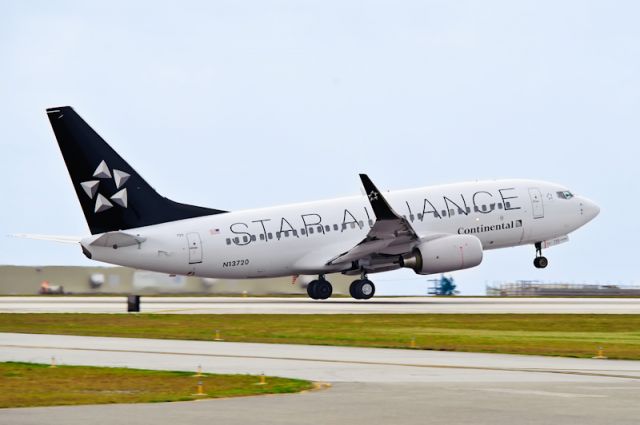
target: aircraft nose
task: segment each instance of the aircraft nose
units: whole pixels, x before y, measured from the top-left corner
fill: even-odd
[[[600,211],[600,207],[594,202],[584,197],[580,197],[580,214],[585,218],[585,222],[588,222],[594,219],[598,215]]]

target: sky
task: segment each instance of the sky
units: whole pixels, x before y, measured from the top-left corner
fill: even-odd
[[[571,242],[544,251],[551,265],[541,271],[532,267],[533,246],[488,251],[480,267],[452,273],[462,294],[484,294],[486,284],[525,279],[552,282],[640,284],[638,261],[640,157],[640,3],[632,1],[197,1],[0,1],[0,178],[0,264],[37,265],[95,265],[76,246],[4,237],[14,232],[86,236],[88,229],[45,113],[46,107],[71,105],[162,195],[182,202],[228,210],[237,210],[360,194],[359,172],[366,172],[381,189],[392,190],[479,179],[526,178],[557,182],[594,201],[602,208],[599,217],[570,236]],[[373,276],[380,294],[425,294],[428,278],[402,270]]]

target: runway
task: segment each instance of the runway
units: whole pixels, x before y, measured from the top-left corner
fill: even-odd
[[[259,423],[263,424],[350,423],[421,424],[425,423],[494,424],[528,423],[635,424],[640,413],[640,362],[505,355],[342,347],[163,340],[21,334],[0,333],[0,360],[47,362],[54,356],[59,364],[101,365],[174,370],[195,370],[200,364],[205,372],[264,374],[300,378],[332,383],[332,388],[303,394],[165,404],[7,409],[0,411],[0,422],[23,424],[79,424],[90,423],[167,424],[173,423],[196,424],[214,421],[227,424]]]
[[[253,298],[231,297],[149,297],[142,297],[141,311],[149,313],[186,314],[377,314],[458,313],[462,314],[479,313],[547,314],[556,313],[581,314],[640,314],[640,299],[636,298],[511,298],[477,297],[473,298],[457,297],[376,297],[366,301],[347,298],[334,298],[322,301],[293,297],[267,297]],[[126,297],[47,296],[33,297],[0,297],[0,313],[61,313],[65,312],[78,313],[126,313]]]

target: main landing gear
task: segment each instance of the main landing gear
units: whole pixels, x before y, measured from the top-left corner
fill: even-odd
[[[331,284],[324,278],[324,275],[320,275],[318,279],[310,282],[307,287],[307,292],[310,298],[317,300],[321,299],[323,300],[329,298],[332,294],[333,289]]]
[[[539,269],[542,269],[547,267],[548,263],[548,261],[546,257],[542,256],[542,249],[541,242],[536,242],[535,244],[536,252],[536,256],[533,262],[534,266]]]
[[[365,273],[363,273],[360,279],[353,281],[350,286],[349,291],[351,296],[356,299],[369,299],[373,297],[375,293],[375,286],[367,277]],[[324,275],[320,275],[319,278],[310,282],[307,287],[307,292],[310,298],[317,300],[324,300],[329,298],[332,294],[333,289],[331,284],[325,279]]]
[[[350,286],[349,291],[351,296],[356,299],[368,299],[372,298],[375,293],[375,286],[372,281],[368,280],[366,275],[367,274],[363,273],[360,279],[353,281]]]

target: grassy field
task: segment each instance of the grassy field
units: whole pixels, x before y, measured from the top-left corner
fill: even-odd
[[[104,314],[0,314],[0,332],[47,333],[60,334],[202,340],[212,340],[218,329],[222,338],[227,341],[409,348],[413,339],[417,348],[437,350],[546,355],[578,357],[593,357],[600,346],[604,348],[606,357],[618,359],[640,359],[640,315],[560,315],[490,314],[448,315],[444,314],[396,315],[174,315],[152,314],[118,315]]]
[[[215,375],[205,374],[201,377],[194,377],[194,372],[179,372],[75,366],[59,366],[55,368],[39,364],[8,362],[0,364],[0,408],[39,406],[94,404],[184,401],[197,399],[298,392],[312,387],[312,383],[301,380],[267,377],[265,385],[256,385],[260,377],[247,375]],[[204,396],[196,396],[198,381],[202,381]]]

